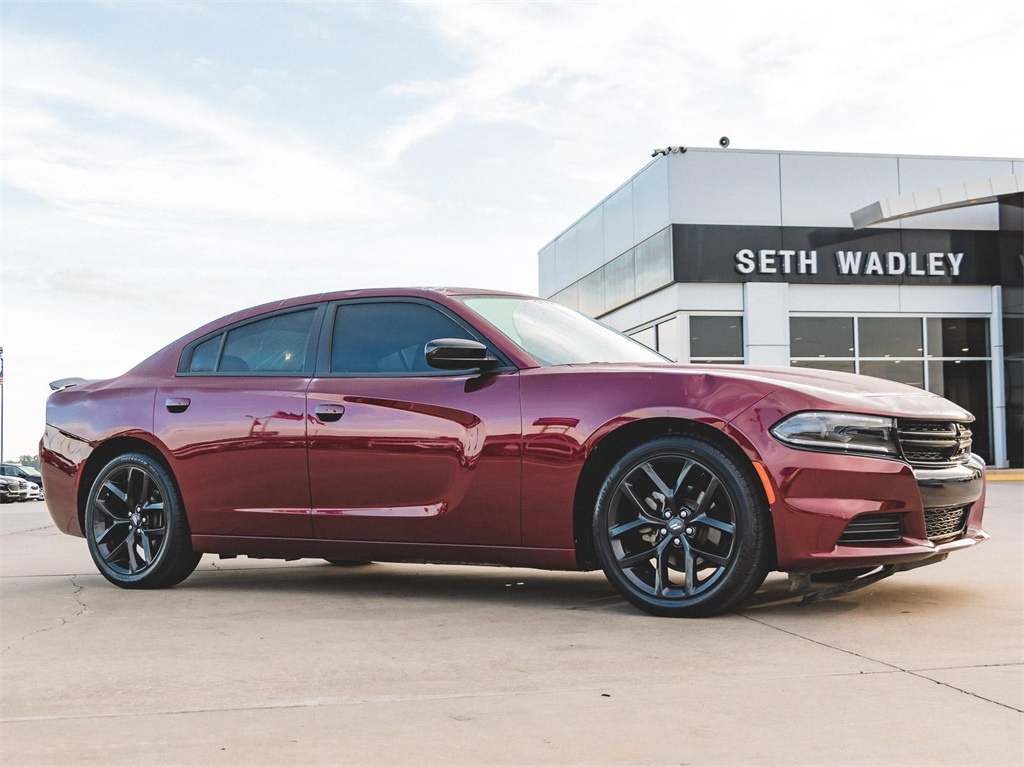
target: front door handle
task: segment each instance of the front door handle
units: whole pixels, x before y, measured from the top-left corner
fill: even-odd
[[[324,422],[336,422],[344,415],[345,409],[343,405],[333,404],[323,404],[317,406],[314,411],[318,419]]]
[[[182,413],[190,406],[190,399],[185,397],[176,397],[174,398],[168,398],[165,402],[165,406],[168,411],[172,413]]]

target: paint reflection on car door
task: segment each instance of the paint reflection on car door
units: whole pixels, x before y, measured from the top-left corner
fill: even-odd
[[[186,347],[177,376],[157,389],[154,407],[154,432],[168,448],[173,472],[177,476],[193,534],[302,538],[312,537],[308,475],[305,391],[312,376],[323,306],[259,317],[218,332]]]
[[[518,372],[512,369],[486,374],[453,374],[429,368],[422,353],[426,341],[448,337],[475,337],[466,327],[432,303],[415,300],[376,300],[339,303],[326,324],[334,329],[333,342],[321,344],[321,369],[307,391],[310,479],[315,536],[343,540],[402,541],[505,545],[517,545],[520,540],[520,461],[521,429]]]

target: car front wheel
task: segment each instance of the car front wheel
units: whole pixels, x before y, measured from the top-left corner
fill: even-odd
[[[113,458],[98,474],[91,487],[85,511],[85,530],[90,553],[101,574],[109,581],[124,588],[162,588],[172,586],[184,580],[198,565],[202,553],[192,551],[189,529],[178,490],[172,477],[158,461],[143,453],[130,453]]]
[[[655,439],[630,450],[612,468],[599,491],[593,519],[593,537],[600,563],[610,582],[629,602],[648,613],[671,617],[703,617],[727,610],[745,600],[761,585],[767,573],[767,506],[752,467],[715,447],[690,435]]]

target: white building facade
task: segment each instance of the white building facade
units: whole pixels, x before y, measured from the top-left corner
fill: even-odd
[[[994,466],[1024,466],[1024,362],[1022,358],[1024,239],[1024,160],[1012,159],[864,155],[673,148],[662,153],[539,252],[540,294],[577,309],[630,335],[676,361],[815,367],[879,376],[933,391],[964,405],[975,414],[975,450]]]

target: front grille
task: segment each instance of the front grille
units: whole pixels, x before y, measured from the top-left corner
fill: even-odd
[[[913,465],[925,467],[943,466],[966,463],[971,452],[972,436],[970,428],[964,423],[945,421],[915,421],[900,419],[896,425],[896,432],[901,451],[906,460]]]
[[[957,537],[962,534],[966,526],[969,508],[965,506],[952,506],[924,510],[926,529],[926,534],[929,540],[936,541],[951,539]]]
[[[841,545],[857,545],[898,542],[902,539],[903,531],[903,514],[873,514],[863,515],[850,521],[837,542]]]

